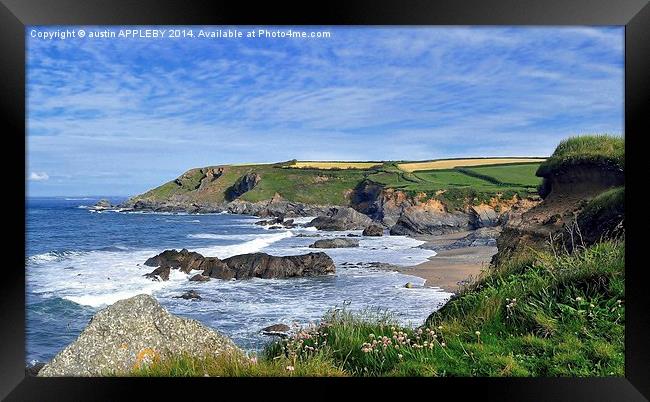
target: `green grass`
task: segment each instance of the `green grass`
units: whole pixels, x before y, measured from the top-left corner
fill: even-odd
[[[465,173],[490,181],[496,184],[501,184],[536,188],[542,182],[541,178],[537,177],[535,174],[541,163],[526,163],[528,164],[502,165],[488,166],[459,169]]]
[[[304,328],[294,337],[269,344],[255,363],[242,356],[199,359],[182,357],[161,362],[134,371],[130,375],[149,376],[324,376],[553,376],[624,376],[624,326],[625,322],[624,259],[624,241],[606,241],[569,255],[555,255],[534,251],[488,271],[478,282],[466,289],[427,319],[425,325],[419,328],[404,328],[387,312],[370,310],[355,313],[345,309],[336,309],[328,313],[318,326]]]
[[[624,207],[624,187],[617,187],[606,191],[593,198],[583,209],[580,213],[580,216],[586,219],[597,215],[606,210],[622,210]]]
[[[331,360],[318,357],[307,359],[293,359],[289,358],[269,359],[257,359],[254,355],[248,356],[241,354],[227,354],[212,357],[200,358],[185,356],[177,356],[134,369],[128,373],[116,373],[124,376],[147,377],[289,377],[293,376],[304,377],[315,376],[338,377],[347,375],[340,369],[333,366]]]
[[[262,178],[259,184],[252,190],[244,194],[241,199],[254,202],[272,198],[274,194],[278,193],[284,198],[291,201],[312,204],[323,204],[346,205],[350,202],[347,196],[364,178],[364,172],[357,170],[320,170],[268,168],[259,171]]]
[[[551,157],[541,164],[537,172],[537,176],[546,176],[559,169],[568,166],[585,163],[608,164],[624,169],[624,141],[623,137],[604,135],[586,135],[582,136],[572,137],[562,141],[551,156]]]
[[[325,318],[325,324],[309,333],[302,343],[292,340],[271,345],[267,350],[267,358],[296,355],[302,358],[315,354],[321,359],[331,359],[333,364],[351,375],[375,376],[624,376],[624,246],[622,242],[605,242],[576,254],[557,257],[540,252],[496,270],[431,316],[423,328],[402,328],[386,317],[338,311]],[[318,352],[304,352],[306,346],[319,346]],[[391,340],[387,347],[383,347],[383,336]]]

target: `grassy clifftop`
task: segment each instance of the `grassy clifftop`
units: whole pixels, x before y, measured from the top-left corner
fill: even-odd
[[[568,138],[560,143],[550,158],[540,165],[536,175],[541,176],[547,176],[556,171],[562,168],[585,163],[602,164],[610,164],[624,169],[624,138],[606,135],[587,135]]]
[[[400,169],[397,162],[348,162],[341,168],[339,162],[293,162],[273,164],[214,166],[189,170],[178,178],[131,199],[131,201],[144,200],[159,202],[171,201],[209,203],[221,203],[227,201],[229,189],[245,174],[255,174],[261,178],[253,188],[239,196],[240,200],[254,202],[272,199],[276,194],[289,201],[313,204],[349,205],[354,191],[364,182],[377,184],[384,188],[396,189],[414,195],[423,193],[430,198],[437,198],[452,209],[457,208],[467,202],[488,200],[492,197],[503,196],[510,198],[516,194],[522,195],[533,194],[541,181],[534,173],[540,162],[516,163],[504,163],[500,160],[491,161],[487,158],[479,160],[484,164],[464,167],[422,170],[411,172]]]

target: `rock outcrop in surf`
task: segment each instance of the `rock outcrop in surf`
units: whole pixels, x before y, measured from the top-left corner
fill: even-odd
[[[231,279],[246,279],[255,277],[268,279],[273,278],[286,278],[325,275],[334,273],[336,269],[333,260],[326,254],[322,252],[314,252],[302,255],[284,256],[274,256],[264,253],[253,253],[234,256],[222,260],[216,257],[205,257],[200,254],[184,249],[180,251],[174,250],[167,250],[147,260],[144,265],[159,267],[144,276],[155,280],[168,280],[170,269],[178,269],[186,273],[193,271],[202,271],[189,278],[193,281],[205,281],[211,278],[230,280]]]

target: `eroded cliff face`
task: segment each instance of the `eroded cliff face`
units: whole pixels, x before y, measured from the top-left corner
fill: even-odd
[[[539,200],[515,197],[508,199],[494,197],[487,202],[475,205],[469,199],[460,210],[450,210],[440,199],[428,197],[424,192],[412,196],[402,191],[394,189],[387,189],[371,182],[365,182],[356,188],[355,194],[351,197],[352,207],[378,221],[388,228],[393,235],[411,235],[426,234],[435,235],[480,228],[497,226],[507,221],[510,211],[514,209],[519,210],[528,209],[537,204]],[[440,190],[436,196],[445,192]]]
[[[515,254],[531,249],[548,249],[552,245],[571,249],[578,241],[587,245],[599,240],[601,235],[619,232],[623,217],[622,205],[616,205],[592,217],[585,217],[580,214],[593,198],[611,189],[624,185],[624,173],[622,169],[610,165],[585,163],[581,165],[564,168],[545,176],[542,188],[543,201],[532,208],[514,211],[509,216],[497,241],[498,252],[493,258],[492,263],[498,263]]]

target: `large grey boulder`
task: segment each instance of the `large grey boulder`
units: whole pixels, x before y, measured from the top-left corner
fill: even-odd
[[[237,354],[242,353],[230,339],[194,320],[175,316],[169,313],[150,295],[138,295],[131,298],[119,301],[97,313],[75,341],[66,347],[38,372],[38,376],[94,376],[127,374],[133,370],[155,361],[182,355],[198,358],[232,353]]]
[[[307,224],[307,226],[313,226],[320,230],[333,231],[356,230],[364,229],[372,223],[371,218],[349,207],[336,207],[330,209],[326,215],[317,217]]]
[[[318,240],[309,246],[311,248],[342,248],[359,247],[359,240],[355,239],[347,238],[336,238],[332,239],[326,239]]]

